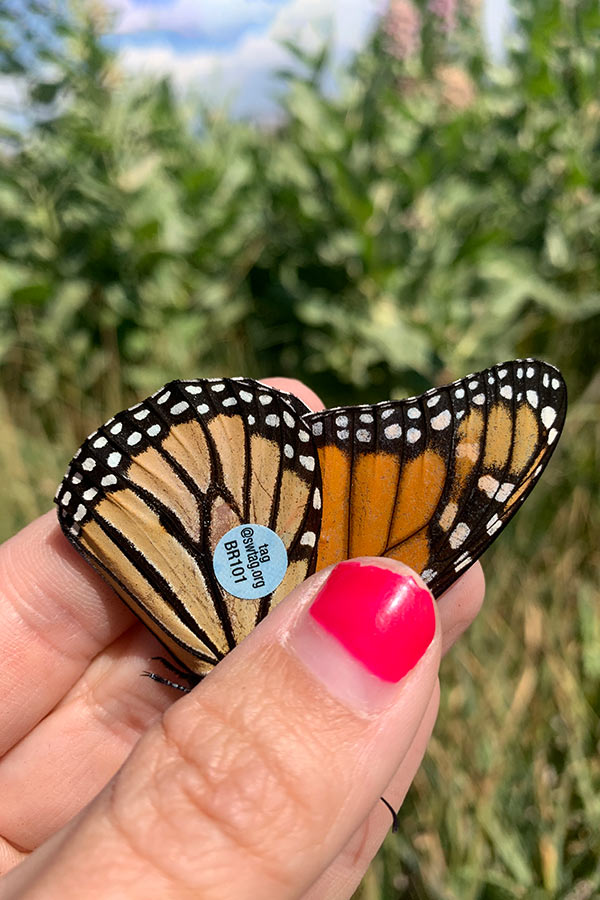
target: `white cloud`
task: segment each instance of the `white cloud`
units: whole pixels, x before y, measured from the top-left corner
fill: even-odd
[[[482,26],[491,57],[497,62],[504,62],[506,55],[504,43],[509,33],[514,28],[515,17],[509,0],[485,0],[482,13]]]
[[[290,54],[280,44],[280,40],[292,38],[307,48],[318,46],[324,34],[331,34],[334,65],[363,44],[381,4],[379,0],[346,0],[342,3],[332,0],[292,0],[276,10],[269,25],[262,33],[250,32],[244,33],[235,46],[224,50],[181,52],[167,44],[148,46],[124,46],[120,53],[124,65],[129,71],[169,75],[180,89],[192,88],[214,103],[232,102],[234,113],[238,115],[268,115],[274,111],[273,95],[276,85],[272,71],[291,64]],[[189,5],[188,0],[178,0],[179,5]]]
[[[245,28],[266,25],[273,17],[281,0],[225,0],[225,2],[206,2],[200,3],[196,0],[177,0],[159,5],[149,4],[142,4],[133,0],[112,0],[111,4],[118,14],[117,32],[123,34],[145,31],[165,30],[185,36],[200,36],[216,41],[220,41],[238,34]]]
[[[0,75],[0,106],[7,107],[12,111],[16,111],[22,109],[26,99],[27,93],[27,86],[24,78],[18,76]]]

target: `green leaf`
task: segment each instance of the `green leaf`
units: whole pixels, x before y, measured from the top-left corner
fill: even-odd
[[[30,91],[30,96],[33,102],[44,104],[49,104],[55,101],[59,92],[64,88],[64,81],[59,81],[57,82],[40,82],[33,86]]]
[[[53,293],[53,287],[51,283],[47,282],[39,282],[37,283],[32,283],[16,289],[12,291],[11,298],[13,303],[18,306],[21,305],[43,305]]]

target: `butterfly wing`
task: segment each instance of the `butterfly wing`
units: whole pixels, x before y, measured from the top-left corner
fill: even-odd
[[[305,415],[317,446],[323,486],[322,524],[316,563],[317,570],[343,559],[364,555],[393,557],[402,560],[422,575],[436,597],[445,591],[487,548],[525,500],[549,460],[563,425],[566,412],[566,388],[560,373],[551,365],[531,359],[504,363],[414,398],[367,407],[343,408]]]
[[[295,398],[249,379],[173,381],[149,398],[109,420],[85,441],[74,457],[56,495],[61,528],[71,542],[105,578],[179,661],[195,674],[204,675],[264,617],[275,604],[310,573],[320,526],[320,475],[310,435],[300,416],[308,409]],[[211,562],[217,542],[232,528],[244,523],[264,524],[278,534],[287,549],[288,567],[284,579],[274,592],[261,598],[241,599],[224,590],[215,577]]]

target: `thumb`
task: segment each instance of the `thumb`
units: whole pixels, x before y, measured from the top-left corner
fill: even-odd
[[[5,879],[18,892],[33,886],[43,870],[44,898],[74,896],[72,886],[85,884],[87,898],[114,896],[142,897],[151,896],[222,898],[289,898],[301,896],[331,863],[368,814],[408,752],[436,686],[441,644],[434,600],[417,575],[399,563],[385,558],[345,561],[306,580],[194,690],[171,707],[160,722],[145,734],[122,769],[89,808]]]

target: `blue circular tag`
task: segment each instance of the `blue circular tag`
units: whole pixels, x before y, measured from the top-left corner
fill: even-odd
[[[257,524],[243,524],[232,529],[221,538],[216,547],[213,558],[213,568],[218,581],[225,590],[238,598],[247,599],[261,598],[273,592],[283,580],[288,564],[287,553],[284,543],[275,532],[265,526]]]

